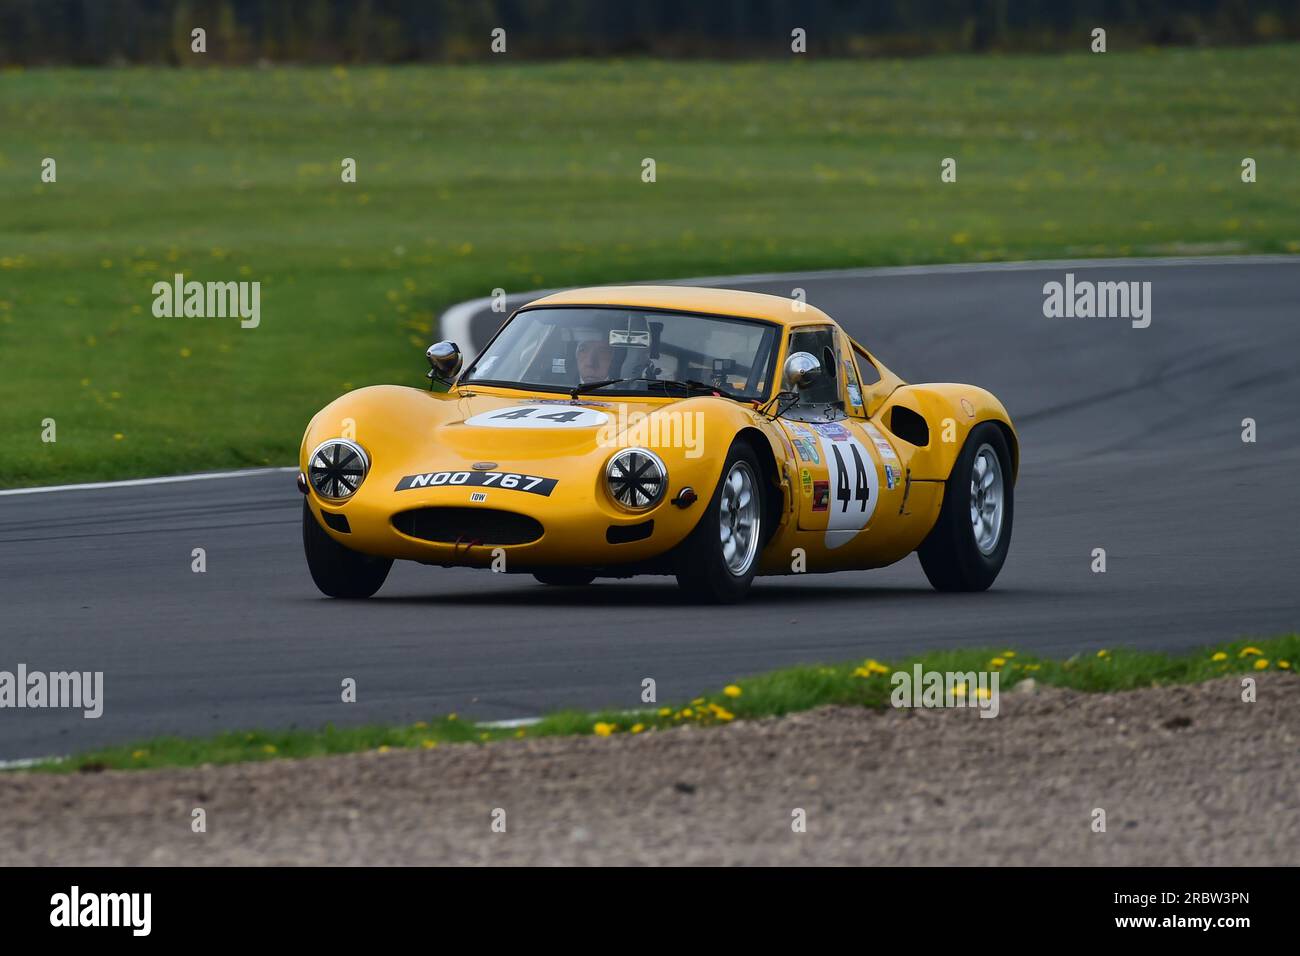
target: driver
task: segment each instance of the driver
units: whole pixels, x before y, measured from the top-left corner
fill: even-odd
[[[607,341],[599,338],[588,338],[578,343],[576,349],[576,359],[580,383],[588,383],[608,380],[615,377],[612,371],[614,350]]]

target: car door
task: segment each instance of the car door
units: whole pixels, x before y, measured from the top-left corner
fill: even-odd
[[[799,488],[798,529],[819,534],[821,545],[830,550],[846,547],[870,524],[877,508],[882,470],[868,434],[862,429],[863,398],[846,340],[834,326],[810,326],[791,330],[789,352],[805,351],[815,356],[822,365],[822,376],[801,394],[799,403],[782,416],[781,423],[796,450],[799,468]]]

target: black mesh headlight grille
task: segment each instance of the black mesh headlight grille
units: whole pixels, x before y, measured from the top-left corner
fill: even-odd
[[[320,444],[308,458],[307,478],[312,488],[320,497],[336,501],[347,499],[354,494],[367,475],[370,465],[366,452],[356,443],[346,439],[330,439]]]
[[[630,511],[645,511],[651,509],[661,501],[667,488],[668,477],[666,467],[661,459],[652,452],[638,447],[619,451],[609,460],[606,470],[607,487],[611,496],[618,505]]]

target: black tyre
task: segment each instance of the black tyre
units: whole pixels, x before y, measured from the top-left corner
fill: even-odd
[[[709,603],[732,603],[743,598],[752,584],[763,545],[764,477],[757,456],[748,444],[742,441],[733,445],[724,464],[718,484],[695,528],[678,549],[676,577],[680,586],[692,599]]]
[[[995,424],[986,422],[978,425],[971,431],[945,485],[943,501],[937,523],[918,550],[921,565],[932,586],[939,591],[983,591],[992,584],[1004,564],[1010,545],[1014,507],[1014,488],[1009,448],[1003,431]]]
[[[533,573],[535,579],[543,584],[553,586],[583,586],[591,584],[597,575],[579,569],[555,568]]]
[[[322,528],[313,514],[308,504],[304,499],[302,531],[305,556],[313,581],[321,592],[329,597],[357,599],[370,597],[378,591],[383,584],[393,564],[392,560],[361,554],[338,543]]]

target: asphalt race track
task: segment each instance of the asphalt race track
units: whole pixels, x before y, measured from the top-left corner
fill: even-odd
[[[1300,629],[1300,259],[1041,264],[1028,267],[869,270],[705,282],[788,295],[797,286],[908,381],[970,381],[1003,399],[1020,429],[1023,453],[1010,558],[992,591],[970,596],[931,592],[914,557],[883,571],[759,580],[742,607],[700,608],[683,604],[672,578],[646,578],[557,591],[520,576],[398,565],[375,600],[353,603],[323,600],[312,585],[300,550],[300,502],[291,471],[178,483],[0,496],[0,669],[105,671],[104,715],[93,721],[63,710],[0,710],[0,760],[63,753],[160,734],[380,721],[407,722],[450,711],[487,720],[523,717],[561,706],[639,706],[642,677],[655,678],[660,701],[679,700],[751,672],[799,662],[892,657],[933,647],[994,644],[1064,654],[1120,645],[1180,649],[1240,635],[1268,635]],[[1069,271],[1081,279],[1151,282],[1152,323],[1143,330],[1120,318],[1044,318],[1042,287]],[[501,316],[486,312],[465,324],[479,344]],[[356,678],[358,703],[340,703],[340,681]],[[191,550],[206,548],[207,573],[191,572]],[[1090,571],[1094,547],[1107,550],[1107,573]],[[409,384],[422,383],[423,356],[413,351]],[[1242,443],[1242,419],[1256,420],[1258,441]]]

